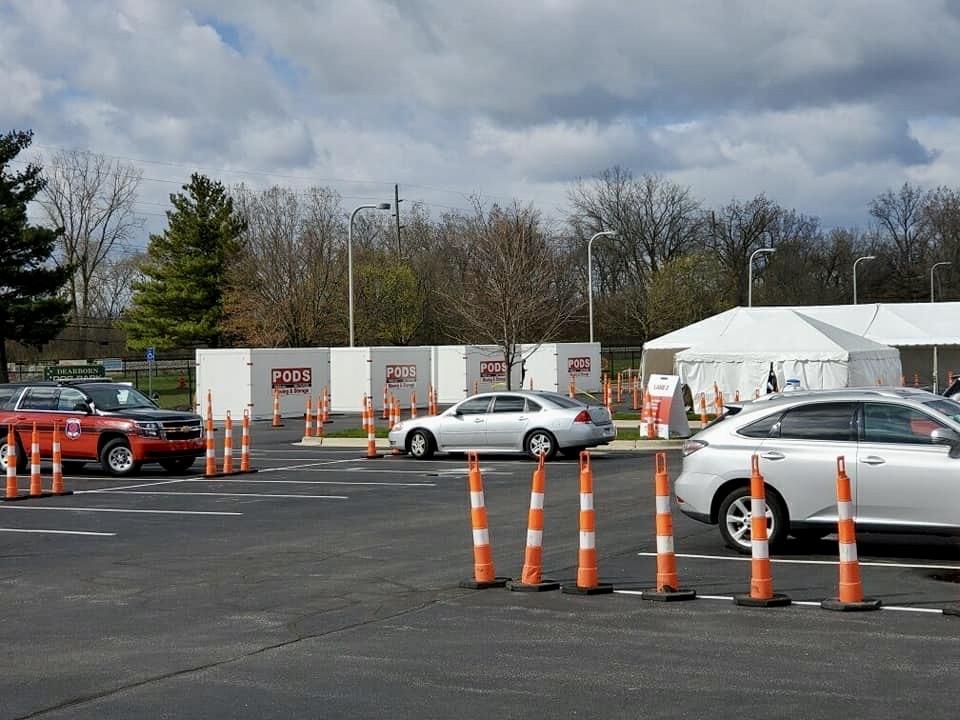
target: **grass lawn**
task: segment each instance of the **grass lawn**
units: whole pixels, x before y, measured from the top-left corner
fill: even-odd
[[[337,438],[350,438],[367,439],[367,432],[359,428],[349,428],[324,433],[324,437]],[[388,438],[388,430],[385,428],[377,427],[375,433],[377,438]]]

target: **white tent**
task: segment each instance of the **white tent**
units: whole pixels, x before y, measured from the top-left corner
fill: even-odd
[[[814,389],[899,383],[901,373],[899,354],[897,350],[786,308],[765,308],[760,312],[740,312],[733,316],[720,334],[676,354],[675,365],[682,382],[687,384],[694,396],[702,392],[712,399],[715,384],[729,400],[738,392],[744,397],[753,397],[755,391],[765,392],[771,363],[780,389],[788,379],[797,379],[802,387]]]
[[[930,385],[934,376],[939,375],[941,388],[947,371],[960,369],[960,302],[938,302],[934,303],[881,303],[852,305],[733,308],[645,343],[643,347],[642,365],[645,379],[650,373],[671,373],[674,368],[674,355],[680,351],[720,336],[735,319],[744,314],[756,316],[788,309],[882,344],[900,348],[903,371],[910,382],[916,373],[924,385]]]

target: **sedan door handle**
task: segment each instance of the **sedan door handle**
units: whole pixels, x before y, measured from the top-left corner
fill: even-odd
[[[774,451],[770,451],[761,455],[764,459],[773,460],[781,460],[785,458],[785,455],[779,452]]]
[[[522,422],[528,421],[526,420],[530,419],[524,416],[522,416],[516,419],[519,421]]]
[[[885,459],[877,456],[868,456],[861,459],[862,463],[870,465],[880,465],[885,463]]]
[[[476,423],[480,423],[484,422],[484,418],[477,418],[473,421]]]

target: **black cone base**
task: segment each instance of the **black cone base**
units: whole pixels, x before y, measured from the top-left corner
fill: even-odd
[[[614,589],[612,584],[599,583],[598,585],[591,587],[582,587],[575,585],[562,585],[561,592],[565,594],[586,595],[595,595],[612,593]]]
[[[641,593],[641,598],[647,600],[667,602],[692,600],[696,598],[696,594],[695,590],[685,589],[676,589],[666,588],[662,591],[657,589],[646,590]]]
[[[14,497],[3,497],[2,500],[4,502],[10,502],[30,499],[30,497],[27,493],[22,495],[18,495]]]
[[[508,590],[519,592],[539,592],[552,591],[560,589],[560,583],[552,580],[544,580],[539,583],[531,584],[524,583],[517,581],[508,582],[506,586]]]
[[[491,581],[478,581],[471,579],[460,581],[459,587],[467,589],[476,589],[503,588],[512,579],[505,577],[497,577]]]
[[[372,455],[368,454],[364,454],[361,459],[379,459],[384,457],[384,455],[379,453],[376,453]]]
[[[791,600],[788,595],[782,594],[774,593],[770,599],[753,598],[750,594],[738,594],[734,595],[734,603],[740,606],[749,607],[782,607],[791,605]]]
[[[836,598],[832,599],[826,599],[821,602],[821,608],[836,611],[851,611],[849,612],[878,610],[881,606],[881,600],[877,599],[864,598],[861,602],[843,602]]]

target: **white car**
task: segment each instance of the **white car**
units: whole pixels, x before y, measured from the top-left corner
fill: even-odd
[[[544,391],[504,391],[479,394],[465,399],[436,416],[426,416],[400,421],[389,432],[389,447],[403,451],[418,459],[427,459],[435,453],[475,451],[482,453],[493,452],[510,453],[525,452],[534,459],[543,454],[549,460],[558,452],[574,457],[583,449],[606,444],[616,438],[616,429],[606,407],[589,405],[556,393]]]

